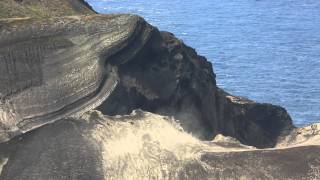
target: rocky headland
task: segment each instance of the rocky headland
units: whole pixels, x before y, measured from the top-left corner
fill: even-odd
[[[0,179],[140,179],[320,179],[320,124],[298,129],[293,125],[292,120],[284,108],[270,104],[258,103],[248,99],[229,94],[216,85],[215,76],[211,63],[169,32],[163,32],[149,24],[142,18],[136,15],[122,14],[99,15],[88,4],[81,0],[41,0],[5,0],[0,2],[0,172]]]

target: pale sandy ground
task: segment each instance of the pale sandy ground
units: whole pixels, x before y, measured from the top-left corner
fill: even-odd
[[[316,124],[315,124],[297,129],[291,132],[290,135],[286,136],[285,138],[281,138],[276,146],[276,148],[286,148],[300,146],[319,145],[320,145],[320,123]]]
[[[135,111],[129,116],[120,116],[112,117],[104,116],[99,112],[93,111],[97,118],[102,120],[103,124],[108,124],[98,127],[92,133],[94,139],[103,145],[104,157],[104,164],[106,179],[128,179],[137,178],[142,175],[155,174],[163,175],[172,172],[180,172],[177,168],[182,167],[186,164],[195,163],[208,168],[200,159],[203,154],[210,153],[238,152],[249,151],[266,151],[266,149],[262,150],[249,146],[242,145],[240,142],[233,138],[220,135],[216,136],[214,140],[210,141],[201,141],[190,134],[185,132],[179,125],[178,121],[172,118],[158,115],[146,112]],[[295,131],[285,138],[274,148],[267,149],[267,151],[271,151],[284,148],[290,148],[300,146],[319,145],[320,133],[319,135],[320,125],[302,128]],[[92,112],[87,115],[92,117]],[[82,117],[85,119],[91,119],[88,117]],[[99,128],[106,128],[104,131]]]
[[[214,176],[218,179],[276,179],[290,177],[294,168],[300,164],[290,165],[298,161],[310,161],[317,157],[317,149],[307,146],[320,146],[320,124],[298,129],[294,131],[288,136],[279,140],[279,144],[274,148],[260,150],[250,146],[243,145],[233,138],[220,135],[216,136],[212,141],[201,141],[181,128],[178,120],[138,110],[127,116],[105,116],[98,111],[90,111],[81,116],[74,119],[63,120],[52,125],[41,127],[42,131],[36,132],[32,139],[27,137],[20,143],[27,143],[22,146],[31,150],[18,148],[14,151],[27,151],[33,162],[32,166],[16,161],[27,157],[16,152],[12,159],[4,154],[0,154],[0,174],[7,169],[3,179],[10,179],[10,167],[29,168],[26,172],[11,175],[18,177],[33,176],[45,177],[45,173],[52,170],[39,171],[45,167],[52,168],[51,162],[57,162],[56,166],[60,168],[60,161],[72,162],[80,160],[73,147],[82,147],[84,152],[90,153],[93,149],[83,146],[82,142],[89,142],[98,153],[98,161],[92,164],[99,169],[103,177],[97,179],[133,180],[142,179],[176,179],[180,177],[184,179],[209,179]],[[302,166],[303,170],[293,177],[312,179],[320,178],[320,159]],[[56,133],[62,136],[51,141],[52,146],[50,152],[42,142],[42,138],[49,138]],[[70,159],[57,159],[56,153],[67,153]],[[68,150],[59,151],[57,145],[71,147],[72,151]],[[44,151],[41,159],[36,159],[38,149]],[[66,131],[60,128],[71,125],[74,127]],[[81,136],[69,136],[75,132],[80,132]],[[313,157],[306,160],[305,153]],[[308,149],[297,147],[306,146]],[[276,151],[283,148],[283,151]],[[64,173],[56,172],[60,175]]]

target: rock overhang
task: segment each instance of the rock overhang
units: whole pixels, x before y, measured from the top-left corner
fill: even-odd
[[[240,104],[230,100],[231,95],[217,87],[211,63],[205,57],[198,55],[194,49],[186,45],[172,34],[167,32],[160,32],[157,28],[152,26],[139,16],[128,14],[120,14],[100,15],[89,15],[42,18],[13,18],[0,20],[0,53],[2,73],[0,91],[1,95],[2,137],[7,140],[19,133],[28,131],[42,125],[71,115],[75,115],[96,108],[107,115],[128,114],[133,110],[141,108],[146,111],[172,116],[179,120],[186,130],[204,140],[212,139],[217,133],[237,138],[243,143],[259,147],[272,147],[284,130],[293,128],[291,119],[284,109],[275,106],[261,104],[254,102]],[[275,129],[270,130],[267,122],[278,125]],[[235,100],[240,98],[232,96]]]
[[[90,110],[101,104],[112,92],[119,80],[116,67],[110,64],[109,59],[120,59],[125,63],[127,57],[121,51],[128,48],[137,38],[143,39],[147,37],[153,28],[141,28],[141,24],[147,25],[143,19],[135,15],[125,14],[114,14],[110,15],[98,15],[68,16],[60,18],[55,17],[46,19],[18,18],[0,19],[0,94],[1,102],[0,107],[1,127],[0,140],[7,140],[21,131],[25,132],[58,119]],[[138,51],[143,45],[144,41],[140,41],[131,52]]]

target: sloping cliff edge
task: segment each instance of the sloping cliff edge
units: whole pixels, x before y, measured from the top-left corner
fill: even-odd
[[[304,141],[313,137],[311,142],[300,147],[302,137],[296,134],[297,130],[293,125],[290,117],[284,108],[270,104],[260,103],[232,95],[217,87],[211,63],[169,32],[162,32],[149,24],[141,17],[126,14],[116,15],[98,15],[82,1],[36,1],[30,0],[14,1],[0,2],[0,9],[7,6],[26,8],[26,12],[21,15],[15,12],[0,21],[0,138],[2,142],[0,146],[2,170],[1,177],[5,179],[17,179],[27,177],[36,179],[56,177],[60,179],[100,179],[113,177],[121,169],[111,169],[103,164],[123,163],[127,161],[109,160],[118,151],[111,146],[118,144],[120,150],[136,148],[121,141],[108,146],[110,150],[108,156],[102,157],[108,148],[104,149],[98,144],[114,136],[125,136],[130,128],[131,121],[125,125],[125,130],[111,131],[104,125],[109,122],[101,115],[94,115],[100,112],[106,115],[129,115],[135,108],[158,114],[147,118],[161,121],[160,115],[173,117],[184,130],[193,141],[184,141],[183,148],[191,146],[204,153],[191,152],[192,156],[200,157],[201,163],[179,161],[176,171],[163,175],[187,179],[198,177],[236,178],[242,176],[247,179],[253,173],[255,178],[265,178],[302,177],[307,173],[311,173],[310,177],[319,177],[319,146],[317,137],[312,134],[303,134]],[[279,147],[273,151],[253,150],[238,143],[242,150],[250,151],[251,154],[234,152],[227,144],[222,154],[209,148],[219,148],[219,142],[203,147],[218,134],[232,137],[244,144],[261,148]],[[150,170],[146,175],[158,176],[161,169],[151,170],[153,166],[158,167],[149,156],[158,155],[152,149],[152,144],[157,148],[157,140],[146,146],[148,152],[144,155],[148,162],[145,168]],[[92,127],[82,123],[87,117],[99,126],[99,132],[110,133],[97,140],[87,136]],[[311,163],[300,164],[303,170],[294,175],[289,173],[298,163],[297,159],[309,159]],[[51,13],[38,15],[30,11],[30,5],[45,9]],[[72,14],[55,9],[54,3],[64,3],[66,9],[73,9]],[[42,156],[39,160],[28,159],[28,154],[33,154]],[[233,165],[242,160],[248,160],[249,166]],[[29,171],[19,171],[29,166],[27,162],[43,165],[30,166]],[[93,109],[99,110],[87,116],[82,113]],[[180,156],[174,157],[170,154],[165,156],[170,164],[170,157],[179,160]],[[125,173],[132,174],[137,173],[138,169],[130,169]],[[281,148],[291,146],[291,141],[296,142],[293,148],[281,150]],[[274,169],[285,169],[275,174],[271,174]],[[277,158],[279,165],[270,166]],[[149,141],[150,137],[142,135],[141,138]],[[54,17],[62,15],[72,15],[72,17]],[[208,141],[204,142],[197,141],[194,137]],[[248,172],[253,167],[261,169]],[[44,150],[51,144],[51,151]],[[162,135],[157,138],[171,138]],[[164,151],[174,151],[165,147]],[[133,120],[146,120],[142,117]],[[58,158],[63,153],[65,158]],[[287,158],[279,159],[282,155]],[[108,176],[109,171],[114,173]],[[173,174],[182,171],[182,174]],[[192,172],[196,174],[183,174]],[[303,156],[308,153],[308,157]]]
[[[201,56],[197,55],[196,51],[188,46],[168,32],[161,32],[156,28],[150,25],[139,16],[125,15],[97,15],[39,19],[6,19],[0,20],[1,29],[0,33],[1,71],[1,113],[2,130],[1,134],[10,136],[11,131],[18,129],[25,131],[67,114],[66,106],[72,112],[77,113],[80,106],[75,100],[91,101],[89,109],[96,108],[106,115],[128,114],[135,109],[139,109],[167,116],[174,116],[186,130],[201,139],[212,139],[217,133],[237,138],[242,143],[259,147],[273,147],[280,136],[294,128],[290,117],[284,108],[268,104],[262,104],[228,94],[221,89],[217,87],[211,63]],[[87,97],[93,86],[98,90],[105,85],[104,77],[117,76],[117,85],[108,94],[104,101],[96,103],[100,100]],[[115,76],[109,69],[116,69]]]

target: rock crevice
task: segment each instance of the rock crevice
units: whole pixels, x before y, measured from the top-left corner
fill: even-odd
[[[0,21],[1,29],[0,45],[1,83],[0,90],[2,101],[2,117],[11,117],[10,122],[2,132],[19,130],[26,131],[43,124],[76,113],[95,108],[108,115],[127,114],[136,109],[141,109],[163,115],[172,116],[179,120],[184,128],[189,132],[202,139],[208,140],[219,134],[235,137],[245,144],[261,147],[272,147],[282,133],[293,128],[292,122],[288,114],[283,108],[267,104],[262,104],[230,95],[217,87],[211,63],[197,53],[172,34],[167,32],[161,32],[156,28],[150,25],[142,18],[131,15],[105,15],[75,16],[59,18],[37,19],[4,19]],[[113,80],[104,80],[110,77],[118,77]],[[107,67],[113,67],[117,72],[112,71]],[[1,122],[8,123],[8,119]]]
[[[163,32],[149,24],[141,17],[128,14],[97,15],[84,0],[0,0],[0,13],[0,21],[0,179],[6,180],[25,179],[91,179],[95,180],[106,179],[257,179],[320,179],[319,138],[319,127],[314,125],[300,129],[295,128],[289,115],[284,108],[231,95],[217,86],[214,71],[210,62],[169,32]]]

